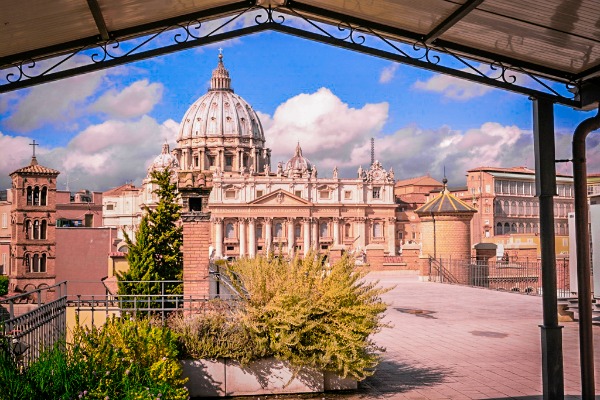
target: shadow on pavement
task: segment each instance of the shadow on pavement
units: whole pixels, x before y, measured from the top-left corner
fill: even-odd
[[[453,375],[453,370],[444,368],[419,367],[414,365],[403,363],[399,363],[393,360],[384,360],[379,365],[375,374],[359,383],[359,389],[354,393],[366,396],[370,398],[393,393],[401,393],[424,387],[428,387],[440,384]]]

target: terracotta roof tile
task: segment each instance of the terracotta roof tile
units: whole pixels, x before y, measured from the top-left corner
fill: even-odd
[[[36,159],[37,158],[33,157],[29,166],[18,169],[10,174],[10,176],[17,173],[22,174],[33,174],[52,175],[56,175],[60,174],[60,171],[49,168],[38,164]]]

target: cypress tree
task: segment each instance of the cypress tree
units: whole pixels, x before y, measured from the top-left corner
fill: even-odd
[[[135,243],[125,232],[125,239],[129,249],[127,256],[129,270],[119,275],[119,290],[121,294],[160,294],[161,284],[126,283],[122,281],[148,281],[181,280],[183,275],[183,261],[181,249],[183,239],[182,227],[179,223],[181,206],[177,202],[177,188],[175,183],[171,181],[171,171],[168,167],[163,170],[151,172],[151,182],[156,188],[153,192],[157,194],[159,200],[155,209],[145,208],[145,213],[135,236]],[[175,294],[182,293],[182,285],[167,284],[165,288],[167,294]]]

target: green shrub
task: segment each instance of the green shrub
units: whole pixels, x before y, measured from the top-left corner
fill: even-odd
[[[73,355],[77,358],[84,360],[88,368],[85,372],[87,381],[91,382],[88,391],[92,398],[127,399],[187,399],[187,389],[183,387],[185,380],[181,378],[181,367],[177,358],[177,336],[169,329],[153,325],[148,319],[134,320],[119,318],[112,318],[101,328],[88,328],[78,327],[74,333]]]
[[[8,276],[4,275],[0,275],[0,296],[2,296],[8,294],[9,280]]]
[[[211,311],[204,314],[189,317],[177,316],[170,319],[170,326],[178,335],[181,346],[182,352],[186,357],[201,359],[210,359],[225,358],[234,359],[245,365],[249,362],[261,358],[271,356],[265,347],[260,348],[253,341],[253,337],[245,326],[240,324],[238,318],[230,318],[222,312],[216,311]]]
[[[368,283],[363,279],[366,273],[357,271],[353,260],[347,255],[330,266],[324,265],[324,259],[315,254],[310,254],[303,259],[297,257],[290,262],[278,257],[242,259],[233,263],[228,272],[239,293],[243,293],[242,286],[249,294],[243,299],[236,323],[249,333],[252,346],[260,352],[290,362],[295,368],[310,367],[331,371],[343,376],[361,380],[370,375],[379,361],[378,352],[385,350],[377,347],[370,337],[384,326],[381,319],[387,307],[380,296],[388,290],[377,287],[377,283]]]

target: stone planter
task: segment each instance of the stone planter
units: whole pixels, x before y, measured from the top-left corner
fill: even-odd
[[[322,392],[326,390],[348,390],[357,388],[357,381],[347,378],[343,379],[333,373],[316,371],[311,369],[304,369],[294,376],[289,364],[275,359],[270,358],[254,362],[244,367],[232,360],[182,360],[183,376],[189,378],[187,385],[190,397],[210,397],[277,394],[308,393]]]

